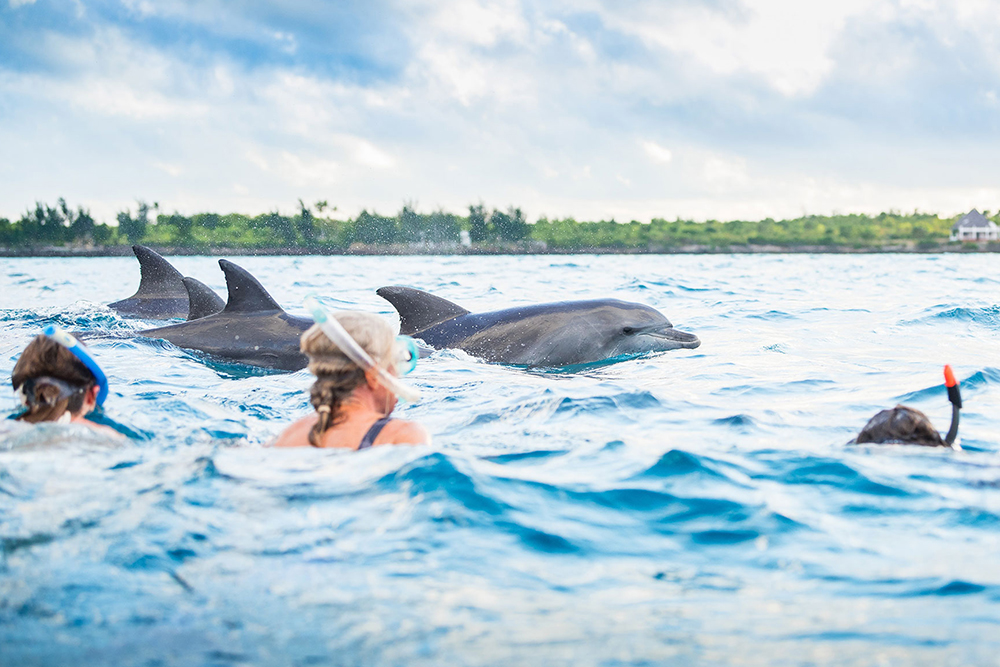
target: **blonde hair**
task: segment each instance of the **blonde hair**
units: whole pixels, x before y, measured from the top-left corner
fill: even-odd
[[[342,422],[341,405],[366,379],[365,372],[322,332],[318,325],[314,325],[301,335],[300,350],[309,357],[308,369],[318,378],[310,390],[310,402],[319,414],[318,420],[310,431],[308,438],[311,445],[320,448],[323,433],[332,426]],[[384,366],[392,352],[395,338],[394,331],[386,319],[378,315],[359,311],[344,311],[333,315],[357,343],[380,365]]]

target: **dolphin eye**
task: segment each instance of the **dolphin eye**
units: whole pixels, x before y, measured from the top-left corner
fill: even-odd
[[[633,327],[627,326],[623,328],[622,333],[629,336],[634,334],[635,330]]]

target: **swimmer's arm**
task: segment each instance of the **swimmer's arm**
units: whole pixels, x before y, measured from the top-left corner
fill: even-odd
[[[424,427],[417,422],[393,419],[387,426],[380,435],[384,435],[385,440],[379,444],[421,445],[429,445],[431,442],[431,437]],[[382,441],[381,437],[376,440]]]

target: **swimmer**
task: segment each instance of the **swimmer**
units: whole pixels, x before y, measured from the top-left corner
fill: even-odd
[[[13,387],[25,410],[16,419],[30,423],[51,422],[81,424],[108,435],[121,436],[118,432],[87,418],[102,405],[108,393],[107,379],[100,367],[79,341],[65,331],[50,325],[25,348],[14,367],[11,379]]]
[[[398,377],[412,370],[417,360],[417,350],[411,338],[395,336],[388,322],[379,315],[352,311],[330,316],[312,299],[306,303],[313,312],[316,323],[301,335],[300,349],[309,359],[308,368],[317,378],[311,389],[310,398],[315,412],[289,426],[272,445],[278,447],[295,447],[308,446],[330,448],[363,449],[373,446],[391,444],[430,444],[430,436],[419,423],[389,417],[400,396],[411,401],[420,397],[414,390],[398,381]]]
[[[962,406],[962,402],[958,383],[950,366],[945,365],[944,369],[945,381],[949,400],[952,404],[952,420],[948,433],[942,438],[926,415],[918,410],[899,404],[891,410],[883,410],[874,416],[850,444],[907,444],[961,448],[955,444],[959,423],[959,413]]]

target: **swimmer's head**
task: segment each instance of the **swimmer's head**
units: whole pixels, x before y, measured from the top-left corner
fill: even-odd
[[[324,431],[343,420],[339,410],[343,402],[361,385],[377,377],[372,371],[366,371],[342,351],[322,330],[319,325],[313,325],[300,338],[300,349],[309,359],[308,369],[318,378],[311,388],[311,403],[319,414],[319,419],[309,435],[310,443],[318,447]],[[380,367],[395,375],[399,373],[397,362],[399,349],[393,329],[385,318],[376,314],[354,311],[346,311],[333,315],[339,323],[376,363]],[[395,405],[395,396],[387,391],[387,414]]]
[[[88,395],[97,384],[97,379],[84,363],[65,346],[46,335],[39,335],[24,350],[15,365],[11,378],[12,385],[27,410],[17,418],[32,423],[64,419],[81,412]]]
[[[337,312],[333,316],[354,340],[366,351],[379,366],[390,370],[394,359],[395,345],[395,335],[388,321],[380,315],[356,311]],[[361,368],[352,360],[321,330],[320,325],[313,325],[300,337],[300,350],[309,357],[309,370],[317,375],[349,368]]]

